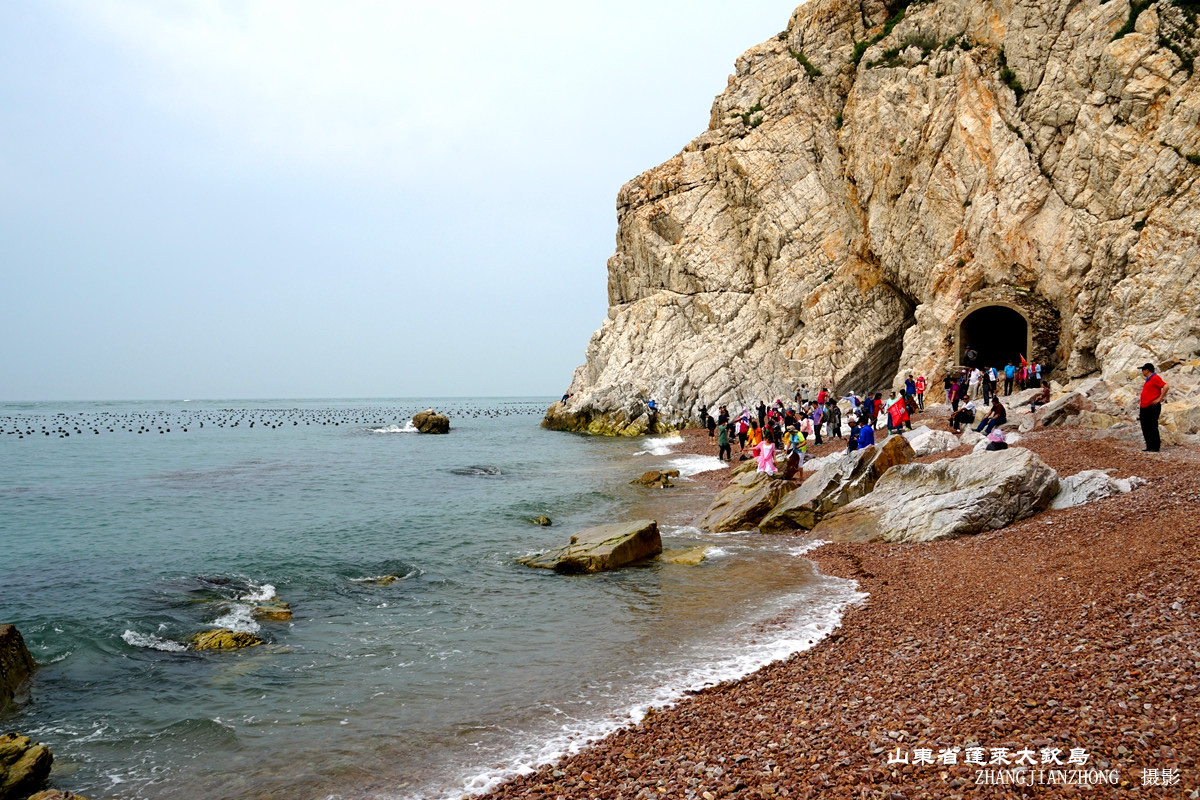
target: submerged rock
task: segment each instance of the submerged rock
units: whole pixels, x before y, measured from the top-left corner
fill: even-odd
[[[563,574],[591,573],[614,569],[662,553],[662,544],[656,521],[650,520],[639,520],[626,523],[617,523],[586,529],[571,537],[569,545],[538,555],[519,559],[519,563],[532,567],[550,569]]]
[[[797,488],[797,484],[762,472],[746,471],[735,476],[729,485],[718,494],[709,509],[695,524],[699,528],[714,532],[730,532],[754,528],[785,497]]]
[[[915,456],[913,448],[904,436],[891,436],[881,445],[873,445],[844,455],[804,481],[798,490],[790,494],[763,519],[759,526],[762,533],[777,533],[790,530],[811,529],[823,518],[837,509],[871,492],[881,477],[893,466],[910,463]]]
[[[533,524],[541,526],[551,526],[552,522],[550,518],[544,515],[534,517],[529,521]]]
[[[680,565],[693,566],[698,565],[704,561],[709,547],[703,546],[665,550],[657,556],[657,560],[662,562]]]
[[[420,433],[442,434],[446,434],[450,431],[449,419],[447,416],[437,413],[432,408],[416,413],[412,418],[412,423]]]
[[[35,668],[35,664],[17,628],[10,624],[0,625],[0,710],[1,712],[16,694],[18,689]]]
[[[1002,528],[1046,508],[1060,489],[1057,473],[1032,452],[1022,447],[1005,450],[974,453],[955,459],[944,459],[931,464],[905,464],[890,470],[878,481],[873,492],[826,516],[813,530],[814,536],[835,541],[925,542]]]
[[[1112,470],[1086,470],[1060,479],[1060,490],[1051,503],[1050,508],[1059,509],[1072,507],[1096,501],[1113,495],[1130,492],[1136,487],[1148,483],[1145,479],[1135,476],[1124,479],[1114,479],[1108,474]]]
[[[43,787],[49,775],[53,759],[52,753],[45,745],[33,742],[29,737],[14,733],[0,734],[0,800],[23,798]]]
[[[227,629],[216,629],[197,634],[192,640],[193,648],[197,650],[224,649],[235,649],[260,645],[265,643],[265,640],[255,634],[243,631],[234,631]]]
[[[280,601],[254,607],[253,612],[254,616],[267,620],[276,621],[284,621],[291,620],[293,615],[289,603]]]

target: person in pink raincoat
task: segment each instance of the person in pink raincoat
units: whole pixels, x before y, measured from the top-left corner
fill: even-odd
[[[754,454],[757,458],[758,463],[757,472],[764,472],[769,475],[775,475],[777,471],[775,460],[776,447],[772,437],[768,435],[753,450]]]

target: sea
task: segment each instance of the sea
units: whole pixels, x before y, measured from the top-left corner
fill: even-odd
[[[804,555],[818,542],[745,533],[714,535],[691,526],[712,497],[693,476],[722,466],[713,456],[680,453],[680,437],[607,438],[548,431],[538,425],[551,398],[523,398],[0,403],[0,621],[17,625],[39,666],[23,697],[0,717],[0,726],[48,744],[55,756],[52,785],[93,798],[462,798],[553,761],[705,686],[734,679],[809,647],[836,626],[846,606],[863,599],[852,582],[821,575]],[[572,533],[592,525],[643,518],[657,519],[666,548],[707,547],[697,566],[652,562],[597,575],[565,576],[520,565],[517,558],[564,544]],[[254,632],[267,643],[235,651],[196,651],[189,638],[214,628]],[[451,417],[449,435],[419,435],[411,424],[412,413],[431,406]],[[680,469],[675,489],[630,485],[646,469]],[[254,615],[256,605],[288,602],[293,618],[274,622]]]

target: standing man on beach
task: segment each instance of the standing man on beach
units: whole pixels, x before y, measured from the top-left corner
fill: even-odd
[[[1154,365],[1148,362],[1141,367],[1142,374],[1145,380],[1139,397],[1139,420],[1146,446],[1144,452],[1159,452],[1161,444],[1160,432],[1158,427],[1162,401],[1167,391],[1168,387],[1162,377],[1155,372]]]

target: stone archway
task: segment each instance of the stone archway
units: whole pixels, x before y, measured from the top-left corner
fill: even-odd
[[[1034,358],[1034,329],[1025,313],[1013,304],[993,301],[975,304],[967,309],[960,317],[955,332],[955,354],[958,364],[969,364],[965,351],[972,347],[978,355],[973,365],[981,366],[994,366],[1000,369],[1010,361],[1019,364],[1021,357]]]

